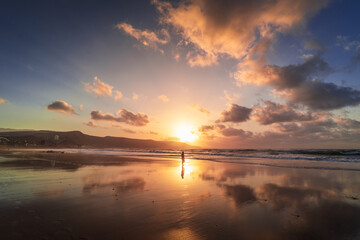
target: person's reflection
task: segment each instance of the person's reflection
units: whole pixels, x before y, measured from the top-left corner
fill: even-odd
[[[181,175],[182,179],[184,179],[184,175],[185,171],[184,162],[182,162],[182,166]]]
[[[184,179],[185,167],[184,168],[185,158],[184,152],[183,150],[181,154],[182,162],[182,168],[181,175],[182,179]]]
[[[50,163],[51,167],[55,167],[56,164],[56,160],[54,159],[50,161]]]

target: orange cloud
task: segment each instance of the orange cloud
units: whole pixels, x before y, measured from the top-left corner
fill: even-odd
[[[171,100],[165,95],[161,95],[157,97],[159,98],[158,99],[164,102],[168,102]]]
[[[102,128],[107,129],[107,127],[101,126],[96,124],[92,121],[88,121],[90,122],[83,122],[84,125],[95,128]]]
[[[196,0],[184,1],[175,6],[167,2],[154,0],[153,2],[161,14],[160,22],[174,26],[184,39],[193,45],[196,55],[187,59],[191,66],[206,66],[216,64],[219,57],[225,55],[237,59],[241,59],[248,54],[250,50],[265,39],[273,41],[275,33],[288,31],[294,27],[303,25],[310,16],[314,15],[317,11],[326,6],[327,0],[314,1],[310,0],[244,1],[230,0],[225,2],[216,0]]]
[[[156,49],[158,48],[158,44],[165,44],[169,42],[170,36],[166,29],[162,29],[160,32],[163,38],[160,38],[156,33],[146,29],[145,30],[135,29],[132,25],[125,23],[121,23],[116,25],[116,29],[122,30],[129,35],[133,37],[143,44],[144,46],[148,46],[152,47]]]
[[[114,93],[114,97],[115,101],[119,100],[120,99],[124,96],[123,95],[121,91],[115,90]]]
[[[196,104],[192,104],[191,107],[191,108],[207,115],[210,115],[210,112],[206,109],[201,107]]]
[[[139,95],[135,93],[133,93],[132,98],[134,100],[138,100],[139,99]]]
[[[229,101],[233,101],[240,98],[241,97],[237,94],[236,93],[232,94],[228,93],[228,91],[224,90],[225,99],[227,99]]]
[[[0,104],[3,104],[7,101],[5,99],[0,98]]]
[[[94,93],[100,97],[101,96],[105,95],[106,96],[110,96],[111,98],[112,94],[113,86],[111,86],[103,82],[96,76],[94,77],[94,81],[91,85],[91,83],[83,83],[85,87],[86,91],[93,93]]]

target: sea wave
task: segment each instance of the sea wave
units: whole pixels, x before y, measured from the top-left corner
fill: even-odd
[[[300,160],[304,161],[325,162],[360,163],[360,150],[356,149],[345,150],[343,149],[333,150],[335,149],[328,150],[324,149],[308,150],[309,149],[301,150],[281,150],[267,149],[263,150],[247,149],[194,149],[185,151],[186,157],[190,159],[201,160],[213,160],[225,162],[231,159],[231,161],[241,161],[249,159],[278,160],[286,160],[295,161]],[[180,152],[176,150],[162,149],[153,150],[145,149],[55,149],[58,151],[62,151],[70,153],[77,153],[90,154],[114,156],[128,156],[151,157],[174,158],[180,158]]]

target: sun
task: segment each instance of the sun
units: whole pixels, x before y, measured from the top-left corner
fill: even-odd
[[[196,133],[194,128],[192,126],[188,125],[180,125],[176,127],[176,137],[182,142],[194,142],[198,137]]]

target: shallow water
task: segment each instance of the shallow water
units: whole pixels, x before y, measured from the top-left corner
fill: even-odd
[[[249,159],[243,164],[187,159],[183,166],[179,160],[168,161],[164,160],[127,163],[114,166],[95,166],[57,165],[56,161],[29,164],[12,159],[2,158],[0,162],[0,239],[360,239],[360,171],[338,169],[326,169],[265,166],[258,164],[260,160]],[[14,161],[14,164],[1,164],[5,161]]]

